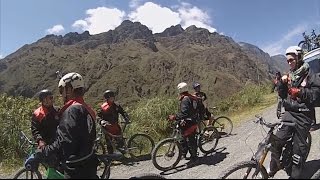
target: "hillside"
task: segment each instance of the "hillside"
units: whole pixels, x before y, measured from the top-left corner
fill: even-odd
[[[30,98],[39,90],[45,88],[53,89],[57,93],[57,80],[55,72],[59,70],[63,73],[74,71],[81,73],[84,77],[88,91],[86,95],[90,103],[101,102],[103,92],[107,89],[112,89],[118,91],[118,100],[125,104],[133,103],[142,98],[149,98],[158,95],[176,96],[176,85],[181,81],[189,82],[198,81],[203,85],[203,89],[210,98],[211,103],[226,97],[236,92],[249,82],[268,81],[270,77],[270,70],[268,63],[269,56],[256,56],[250,51],[245,50],[229,37],[210,32],[206,29],[191,26],[185,29],[178,25],[167,28],[164,32],[155,34],[145,26],[138,22],[133,22],[126,20],[114,30],[91,36],[87,31],[80,34],[73,32],[69,33],[64,36],[48,35],[31,44],[25,45],[12,54],[0,61],[0,93],[5,92],[11,95],[22,95]]]

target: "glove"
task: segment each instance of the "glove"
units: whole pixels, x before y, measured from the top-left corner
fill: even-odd
[[[284,75],[281,77],[281,81],[284,83],[288,83],[288,75]]]
[[[105,127],[106,126],[111,124],[107,121],[103,120],[100,121],[101,126]]]
[[[41,149],[44,147],[45,147],[46,143],[42,140],[39,140],[38,143],[38,147],[36,148]]]
[[[298,88],[292,87],[290,88],[289,88],[288,92],[292,99],[295,99],[300,96],[300,91],[302,91]]]
[[[168,118],[170,121],[174,121],[176,119],[175,115],[169,115]]]

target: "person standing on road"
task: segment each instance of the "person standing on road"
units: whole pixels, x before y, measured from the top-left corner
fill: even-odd
[[[269,176],[272,178],[279,169],[275,160],[280,158],[282,150],[282,148],[287,140],[292,137],[293,139],[293,154],[292,158],[293,160],[291,172],[288,172],[290,178],[301,178],[301,173],[307,158],[308,147],[306,141],[310,128],[315,118],[315,104],[320,96],[320,79],[319,74],[313,74],[310,70],[309,72],[308,64],[303,62],[303,56],[301,48],[297,46],[290,46],[286,51],[286,55],[287,61],[290,66],[290,70],[289,74],[282,77],[282,82],[288,86],[288,94],[284,94],[289,97],[284,97],[283,105],[285,109],[282,119],[283,122],[290,122],[295,124],[295,126],[289,126],[285,124],[281,125],[275,135],[282,140],[274,144],[276,152],[272,153],[271,156],[270,169]]]

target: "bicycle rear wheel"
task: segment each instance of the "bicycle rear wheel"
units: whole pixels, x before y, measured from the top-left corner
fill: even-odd
[[[258,168],[259,165],[254,161],[246,161],[236,164],[220,174],[218,178],[219,179],[267,179],[268,177],[268,175],[264,167]]]
[[[150,159],[151,155],[151,153],[154,147],[154,143],[153,139],[149,136],[145,134],[135,134],[129,139],[128,143],[128,147],[129,153],[133,158],[146,158]]]
[[[298,45],[300,48],[301,46],[301,49],[305,52],[307,52],[311,50],[311,48],[310,44],[309,44],[305,41],[300,41]]]
[[[215,118],[213,126],[219,131],[220,136],[226,136],[230,135],[233,129],[233,125],[232,121],[227,117],[225,116],[222,116]]]
[[[14,179],[42,179],[42,175],[41,174],[38,170],[36,171],[32,171],[28,170],[24,167],[20,169],[19,169],[13,178]]]
[[[214,127],[210,126],[212,127],[208,127],[204,128],[204,129],[199,136],[198,142],[198,146],[201,151],[206,154],[208,154],[214,152],[215,148],[217,147],[218,141],[220,136],[218,130]]]
[[[164,171],[174,168],[179,163],[181,159],[182,149],[181,145],[173,138],[168,138],[159,142],[155,147],[152,152],[152,162],[155,167],[159,170]]]

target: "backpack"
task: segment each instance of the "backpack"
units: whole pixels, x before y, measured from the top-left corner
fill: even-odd
[[[189,96],[192,101],[193,113],[197,121],[203,120],[205,115],[205,106],[204,106],[202,98],[195,96]]]

